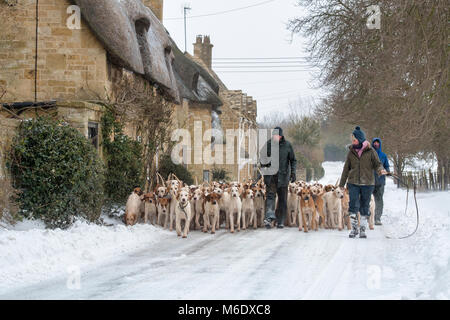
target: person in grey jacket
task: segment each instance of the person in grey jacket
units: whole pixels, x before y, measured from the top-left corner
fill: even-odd
[[[290,142],[285,139],[282,128],[276,127],[272,133],[272,139],[267,142],[263,148],[261,154],[261,167],[266,168],[270,168],[272,164],[268,158],[272,156],[272,143],[278,143],[279,149],[278,165],[279,163],[278,171],[271,174],[264,175],[264,182],[266,186],[266,210],[264,223],[267,229],[270,229],[272,221],[277,220],[277,228],[284,228],[284,222],[286,218],[287,210],[287,194],[289,181],[294,182],[296,181],[296,160],[293,148]],[[275,196],[278,195],[278,218],[275,214]]]

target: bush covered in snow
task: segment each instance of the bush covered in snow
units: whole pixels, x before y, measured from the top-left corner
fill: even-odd
[[[13,178],[14,187],[19,190],[20,213],[24,215],[42,219],[48,227],[68,228],[76,216],[83,217],[90,221],[94,221],[99,218],[103,201],[104,167],[95,149],[79,131],[62,123],[47,119],[40,118],[34,120],[24,121],[19,128],[18,133],[13,142],[10,167]]]

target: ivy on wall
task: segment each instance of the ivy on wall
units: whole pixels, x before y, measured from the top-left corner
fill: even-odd
[[[132,190],[137,186],[142,187],[144,180],[143,176],[144,172],[143,155],[143,151],[141,143],[133,140],[123,133],[123,124],[118,121],[113,111],[108,107],[101,120],[102,127],[103,149],[107,171],[105,183],[105,191],[107,198],[113,202],[123,202],[129,195]]]

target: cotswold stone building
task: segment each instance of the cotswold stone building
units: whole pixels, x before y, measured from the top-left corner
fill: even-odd
[[[52,114],[80,130],[101,151],[101,119],[104,109],[102,102],[114,97],[124,77],[142,86],[150,85],[154,92],[170,104],[174,111],[172,128],[188,128],[193,136],[195,123],[202,123],[203,131],[212,128],[232,129],[256,127],[256,102],[241,92],[228,90],[211,68],[212,48],[209,37],[198,37],[194,49],[194,56],[181,52],[165,30],[163,24],[163,0],[157,0],[71,0],[0,0],[0,123],[2,127],[0,131],[0,167],[14,131],[5,128],[14,128],[23,119],[34,117],[50,110]],[[211,180],[213,168],[226,168],[232,179],[243,178],[253,175],[253,166],[223,165],[207,165],[203,160],[201,164],[186,164],[187,168],[200,180]],[[128,122],[125,127],[127,135],[139,139],[138,127]],[[197,148],[205,148],[211,143],[203,140],[202,145],[185,146],[182,157]],[[248,142],[241,145],[243,155],[248,149]]]
[[[213,46],[209,36],[197,36],[194,46],[194,55],[193,60],[202,65],[217,82],[219,86],[219,96],[224,105],[220,109],[220,116],[221,126],[224,132],[230,129],[238,130],[239,129],[245,130],[258,128],[256,120],[257,114],[257,102],[251,97],[239,90],[229,90],[212,68],[212,50]],[[251,164],[245,164],[245,160],[241,160],[241,165],[225,165],[221,167],[228,171],[233,179],[240,180],[257,176],[255,166]],[[248,158],[255,155],[249,155],[249,140],[245,136],[240,139],[236,138],[234,142],[235,146],[234,153],[236,162],[238,162],[238,154],[242,158]],[[225,138],[225,145],[232,142]],[[228,147],[224,146],[224,151]],[[240,142],[240,148],[237,147]]]

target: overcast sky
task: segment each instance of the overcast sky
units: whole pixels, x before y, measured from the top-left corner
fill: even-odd
[[[190,4],[191,8],[187,22],[187,51],[192,54],[196,35],[210,35],[213,47],[213,59],[224,58],[266,58],[305,57],[305,40],[296,35],[291,43],[291,33],[285,28],[289,19],[301,15],[301,8],[295,6],[295,0],[275,0],[271,1],[257,0],[229,0],[225,1],[213,0],[165,0],[164,5],[164,24],[180,49],[184,51],[184,33],[183,8],[184,4]],[[313,88],[311,71],[306,71],[306,66],[298,59],[282,60],[286,63],[267,63],[267,61],[280,61],[278,60],[244,60],[243,68],[228,68],[236,65],[237,60],[227,60],[235,64],[222,63],[226,60],[214,60],[213,68],[230,90],[240,89],[254,97],[258,103],[258,120],[262,119],[265,115],[287,109],[289,103],[301,99],[318,99],[321,91]],[[201,15],[206,15],[245,7],[253,5],[259,5],[250,8],[204,17],[194,17]],[[287,70],[291,72],[244,72],[249,70],[256,71],[268,70],[273,71]],[[219,65],[229,67],[220,69]],[[241,71],[236,73],[229,71]]]

